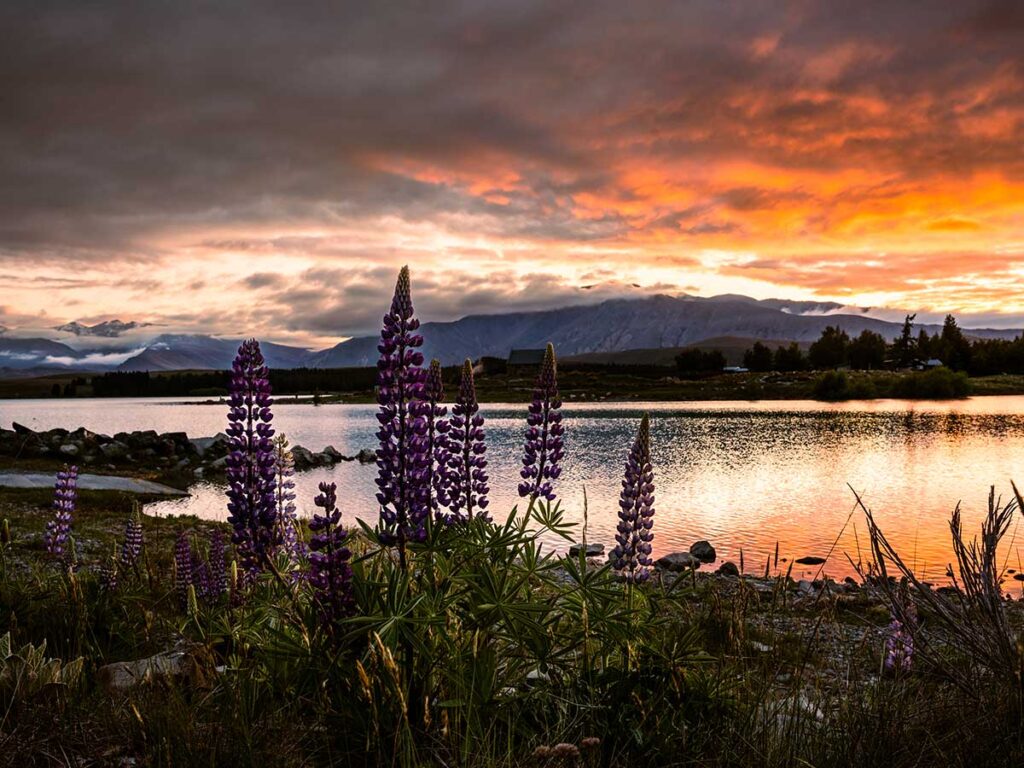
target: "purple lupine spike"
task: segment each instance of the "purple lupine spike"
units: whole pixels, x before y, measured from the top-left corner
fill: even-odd
[[[340,525],[341,513],[337,507],[336,484],[319,483],[320,494],[314,499],[314,504],[323,510],[323,514],[314,514],[309,526],[313,533],[310,544],[308,581],[313,591],[322,621],[329,626],[339,619],[352,614],[354,607],[354,598],[352,588],[352,570],[349,561],[351,553],[346,545],[347,531]]]
[[[223,532],[217,528],[211,533],[208,556],[209,572],[210,600],[215,601],[221,598],[227,590],[228,582],[226,559],[226,544]]]
[[[430,492],[430,511],[441,520],[440,508],[447,505],[448,469],[448,436],[451,422],[446,418],[447,408],[441,404],[444,394],[441,366],[437,359],[433,359],[428,369],[424,386],[425,412],[427,424],[425,452],[429,458],[427,486]]]
[[[559,410],[561,406],[557,385],[557,371],[554,347],[550,342],[547,346],[528,412],[523,461],[519,491],[520,497],[529,497],[532,503],[540,496],[550,502],[555,499],[553,483],[561,474],[560,462],[563,457],[563,442],[564,428],[561,423],[562,415]]]
[[[109,557],[104,560],[100,567],[99,576],[99,584],[102,591],[109,592],[113,592],[117,591],[118,585],[118,565],[116,545],[114,551]]]
[[[177,537],[174,550],[174,586],[181,611],[187,610],[188,590],[193,583],[193,572],[194,560],[191,546],[187,533],[182,530]]]
[[[192,554],[191,583],[198,598],[207,603],[211,602],[214,598],[212,590],[211,579],[211,570],[208,560],[204,559],[198,549],[193,549]]]
[[[397,544],[401,561],[405,563],[405,546],[407,541],[422,541],[426,534],[425,523],[430,510],[430,472],[433,459],[427,451],[428,435],[427,413],[430,407],[424,398],[426,372],[422,369],[423,355],[418,350],[424,340],[416,332],[420,322],[414,317],[408,267],[403,267],[398,278],[390,312],[384,317],[379,346],[378,377],[379,429],[377,433],[380,443],[377,453],[378,475],[377,480],[380,515],[379,537],[384,544]]]
[[[467,359],[463,364],[459,393],[452,410],[449,445],[450,446],[448,504],[453,520],[470,520],[475,516],[489,519],[486,510],[488,503],[487,495],[489,491],[483,416],[479,412],[471,360]]]
[[[47,523],[44,540],[47,551],[54,558],[64,563],[71,562],[74,558],[73,548],[74,544],[71,538],[71,530],[76,503],[78,470],[77,466],[65,466],[64,470],[57,471],[53,503],[53,518]]]
[[[914,651],[914,638],[913,634],[917,619],[916,608],[913,603],[908,601],[903,607],[903,622],[894,613],[887,630],[883,663],[885,671],[892,674],[909,672],[912,666]]]
[[[638,582],[648,579],[650,573],[654,515],[654,482],[650,448],[649,417],[645,414],[642,419],[634,442],[626,462],[619,505],[619,522],[616,535],[617,544],[611,554],[613,568],[627,581]]]
[[[298,523],[295,503],[294,460],[286,435],[279,435],[274,440],[275,477],[276,481],[275,499],[277,512],[278,535],[282,549],[286,553],[291,564],[297,564],[305,555],[305,547],[298,534]]]
[[[144,543],[142,522],[137,508],[126,522],[124,538],[120,552],[120,566],[126,569],[135,569],[138,565]]]
[[[275,461],[271,439],[274,433],[271,410],[272,400],[267,368],[258,343],[254,338],[242,343],[234,360],[230,385],[228,425],[229,449],[227,464],[229,522],[234,528],[232,539],[237,548],[244,568],[251,573],[261,570],[265,561],[279,541],[276,524],[277,510],[275,495]]]

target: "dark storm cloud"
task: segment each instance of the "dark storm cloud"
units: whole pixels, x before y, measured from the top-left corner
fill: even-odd
[[[588,3],[507,2],[351,4],[10,2],[0,10],[0,252],[63,259],[157,258],[143,236],[179,228],[384,215],[420,220],[454,212],[481,216],[493,232],[537,238],[590,239],[618,235],[637,224],[618,214],[583,220],[574,215],[572,194],[614,185],[606,166],[634,157],[720,158],[753,152],[758,160],[784,166],[826,168],[860,160],[913,178],[942,167],[967,172],[994,168],[1020,178],[1022,125],[983,138],[966,135],[957,123],[966,115],[980,119],[1020,102],[1019,4],[962,2]],[[459,185],[459,174],[484,175],[513,169],[521,180],[498,206]],[[873,116],[857,99],[876,98],[898,112],[901,100],[921,99],[929,119],[920,125],[893,125],[899,115]],[[977,85],[977,103],[956,106],[942,97]],[[404,161],[438,176],[411,178],[397,170]],[[986,88],[1002,72],[1004,87]]]

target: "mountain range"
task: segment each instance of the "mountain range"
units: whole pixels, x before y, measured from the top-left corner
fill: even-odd
[[[809,342],[817,339],[826,326],[835,324],[854,336],[867,328],[891,340],[900,334],[901,324],[871,316],[868,310],[852,310],[837,303],[755,299],[734,295],[708,297],[657,295],[639,299],[615,299],[596,304],[532,312],[519,312],[468,316],[452,322],[426,322],[421,328],[424,356],[449,364],[486,355],[505,358],[512,348],[539,348],[551,341],[562,357],[585,355],[592,356],[634,350],[633,357],[645,357],[641,350],[662,350],[683,347],[719,338],[758,340]],[[200,334],[161,334],[140,343],[137,339],[119,348],[110,346],[110,339],[145,326],[134,322],[111,321],[93,326],[71,323],[56,329],[84,339],[83,346],[42,338],[19,338],[8,333],[0,334],[0,375],[23,376],[62,371],[153,371],[230,368],[239,341]],[[266,342],[261,345],[269,366],[277,368],[369,366],[377,361],[377,336],[355,337],[320,351]],[[1021,330],[964,328],[969,336],[989,338],[1015,338]],[[914,327],[936,333],[940,326],[924,324]],[[104,345],[89,347],[90,336]]]

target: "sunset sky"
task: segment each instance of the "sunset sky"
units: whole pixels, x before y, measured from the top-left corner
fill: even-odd
[[[411,265],[417,308],[425,319],[451,319],[472,312],[551,307],[609,296],[738,292],[758,297],[807,298],[975,316],[974,324],[1024,325],[1024,2],[531,2],[339,4],[235,3],[12,2],[0,4],[0,325],[23,329],[114,318],[155,322],[174,330],[244,335],[317,346],[376,329],[399,266]]]

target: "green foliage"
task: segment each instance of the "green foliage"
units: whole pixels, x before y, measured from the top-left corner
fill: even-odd
[[[745,352],[743,359],[743,365],[751,371],[760,372],[766,372],[772,370],[774,361],[773,354],[769,347],[757,340],[752,347]]]
[[[793,372],[806,370],[808,362],[799,345],[795,341],[786,347],[779,346],[774,353],[773,362],[774,369],[781,372]]]
[[[835,326],[827,326],[820,338],[811,345],[808,355],[811,365],[816,369],[836,368],[845,365],[848,361],[850,339],[846,332]]]
[[[965,373],[952,371],[947,368],[942,367],[925,371],[912,373],[898,379],[893,388],[893,396],[911,399],[945,399],[962,398],[970,395],[970,383]]]
[[[0,712],[8,711],[22,704],[36,701],[43,697],[50,700],[63,694],[64,690],[78,685],[84,660],[80,657],[65,664],[60,658],[47,658],[45,640],[37,646],[28,643],[19,649],[13,648],[10,631],[0,637]]]
[[[848,377],[844,371],[826,371],[817,377],[814,384],[813,390],[814,398],[822,400],[842,400],[850,397]]]
[[[707,372],[720,371],[726,366],[727,362],[723,353],[718,350],[703,350],[696,348],[682,350],[675,358],[677,368],[681,373],[688,374]]]
[[[864,330],[859,336],[850,343],[848,351],[849,362],[852,368],[862,370],[874,370],[884,367],[887,350],[887,345],[884,338],[879,334],[869,330]]]

